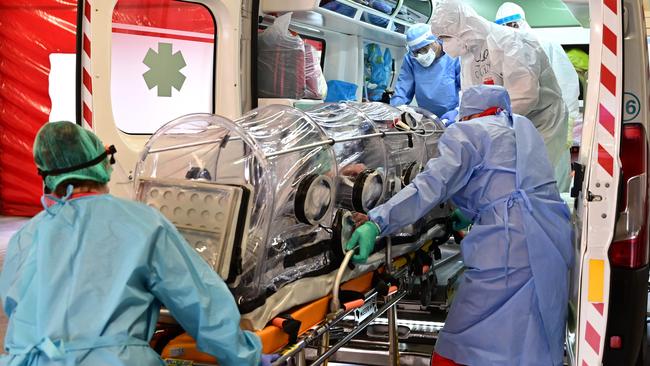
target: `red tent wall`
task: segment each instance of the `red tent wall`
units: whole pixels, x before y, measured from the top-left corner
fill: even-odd
[[[49,54],[54,53],[76,53],[77,0],[23,0],[10,5],[0,4],[0,215],[32,216],[41,210],[40,197],[42,193],[42,183],[37,174],[32,155],[33,140],[40,127],[48,121],[51,105],[48,89],[48,80],[50,69]],[[121,0],[116,7],[112,21],[130,24],[202,32],[215,32],[215,27],[210,12],[200,5],[171,0]]]
[[[23,0],[14,2],[10,5],[0,4],[0,215],[32,216],[42,209],[39,199],[42,192],[42,183],[32,159],[32,144],[37,131],[48,119],[51,107],[48,91],[48,77],[50,69],[49,53],[75,53],[77,2],[62,0]]]

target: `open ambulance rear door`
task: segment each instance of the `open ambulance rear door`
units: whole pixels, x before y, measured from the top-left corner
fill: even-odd
[[[646,313],[648,275],[648,185],[647,181],[648,161],[648,65],[646,37],[642,0],[591,0],[590,4],[591,32],[589,78],[582,146],[574,184],[578,195],[575,219],[575,238],[576,260],[573,273],[567,347],[571,364],[583,366],[606,365],[640,365],[643,360],[645,345]]]

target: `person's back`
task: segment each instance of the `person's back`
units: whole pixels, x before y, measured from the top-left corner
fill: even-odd
[[[105,184],[111,175],[107,155],[116,151],[102,152],[105,148],[93,134],[72,123],[56,121],[42,128],[35,143],[35,159],[47,188],[55,194],[43,196],[44,209],[11,238],[0,280],[0,297],[10,321],[4,344],[7,354],[0,360],[0,364],[13,366],[46,365],[165,365],[148,344],[155,329],[161,305],[165,305],[187,332],[195,338],[200,349],[217,357],[222,365],[258,365],[262,346],[256,335],[239,329],[239,311],[226,285],[201,257],[187,243],[169,221],[153,209],[139,203],[127,201],[109,195]]]
[[[514,29],[518,33],[522,33],[537,40],[541,48],[546,55],[561,92],[562,98],[567,108],[568,124],[568,133],[566,147],[562,149],[563,153],[560,158],[561,165],[557,165],[556,175],[558,178],[558,185],[561,192],[568,192],[570,185],[570,155],[569,150],[572,140],[572,130],[575,123],[581,121],[582,118],[579,111],[579,82],[578,75],[566,53],[560,44],[533,33],[532,29],[526,20],[524,10],[519,5],[509,2],[505,2],[498,8],[494,23]]]
[[[529,66],[528,74],[512,75],[510,80],[504,80],[504,86],[513,97],[512,102],[513,112],[524,116],[532,122],[544,139],[551,162],[555,167],[561,158],[559,152],[566,150],[566,140],[568,128],[568,112],[562,97],[562,93],[547,56],[536,37],[530,33],[518,32],[491,24],[491,29],[505,30],[507,32],[494,32],[487,42],[493,64],[497,70],[511,70],[519,68],[523,62]],[[526,92],[530,87],[529,83],[538,83],[537,95],[533,95]],[[518,89],[523,90],[519,94]]]
[[[167,222],[150,208],[103,194],[68,199],[64,204],[55,204],[32,220],[12,238],[0,282],[0,289],[7,314],[11,314],[11,322],[20,323],[20,327],[9,327],[4,346],[12,351],[17,349],[29,351],[31,347],[46,347],[48,342],[61,342],[68,352],[53,364],[97,365],[104,364],[147,365],[161,365],[160,357],[145,343],[153,334],[160,304],[151,292],[155,284],[150,275],[155,272],[153,256],[177,255],[173,247],[164,247],[158,236],[173,235]],[[9,365],[20,364],[20,355],[10,358]],[[112,343],[106,347],[93,349],[99,341]],[[13,275],[19,272],[23,274],[18,282]]]
[[[507,93],[503,87],[485,85],[468,89],[463,95],[459,110],[460,121],[449,127],[438,142],[439,157],[430,160],[425,169],[406,187],[388,201],[368,212],[369,222],[362,225],[354,232],[346,247],[350,249],[360,242],[360,254],[355,258],[362,259],[372,250],[375,235],[387,235],[415,221],[441,202],[451,199],[473,226],[461,243],[461,251],[466,268],[445,324],[436,343],[435,366],[441,356],[463,365],[501,366],[526,365],[561,365],[568,293],[568,269],[572,260],[571,233],[568,208],[560,198],[540,133],[527,118],[512,113]]]
[[[442,355],[462,364],[471,364],[482,359],[481,365],[557,365],[561,358],[565,312],[565,305],[568,301],[566,288],[557,284],[565,283],[571,254],[568,210],[560,198],[542,140],[531,122],[523,117],[514,115],[512,121],[504,115],[458,123],[448,128],[460,130],[458,137],[469,140],[483,158],[473,169],[470,181],[453,196],[453,201],[467,217],[473,218],[474,224],[461,244],[464,264],[467,268],[456,298],[465,300],[453,304],[444,328],[440,333],[436,351]],[[485,335],[491,333],[497,337],[487,355]],[[471,298],[481,298],[481,307],[473,307],[466,302]],[[503,295],[510,299],[505,304]],[[498,323],[502,327],[495,330]]]

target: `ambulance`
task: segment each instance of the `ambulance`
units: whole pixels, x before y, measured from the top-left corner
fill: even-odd
[[[70,120],[96,132],[101,139],[115,145],[119,157],[110,183],[112,194],[134,199],[137,177],[136,167],[151,136],[170,121],[189,114],[214,114],[234,122],[254,109],[277,105],[301,110],[323,102],[325,81],[337,80],[351,85],[348,93],[357,101],[383,101],[394,86],[405,50],[404,32],[414,23],[429,22],[434,4],[432,0],[386,0],[379,6],[364,0],[319,1],[315,0],[31,0],[0,4],[0,210],[1,223],[37,214],[42,187],[32,161],[31,144],[38,129],[47,121]],[[647,328],[649,248],[648,165],[649,69],[644,4],[643,0],[555,0],[546,10],[562,7],[578,21],[573,26],[543,25],[534,31],[553,35],[561,43],[589,51],[587,84],[582,94],[584,117],[579,153],[575,157],[572,195],[575,261],[571,273],[569,315],[566,331],[566,364],[571,365],[645,365],[648,360]],[[290,11],[287,32],[301,39],[321,74],[312,79],[311,98],[306,95],[307,77],[299,87],[283,83],[303,72],[294,66],[260,73],[260,36]],[[400,338],[390,330],[390,341],[340,343],[331,360],[361,364],[397,364],[401,350],[403,364],[427,364],[425,351],[412,351],[413,336]],[[265,326],[268,337],[282,339],[264,348],[268,352],[281,352],[305,363],[326,361],[319,325],[326,321],[324,314],[301,328],[292,343],[281,324]],[[356,326],[400,325],[396,330],[419,327],[431,332],[431,346],[445,318],[403,319],[393,310],[364,323],[365,314],[381,311],[382,304],[362,308]],[[443,309],[453,300],[453,283],[462,272],[457,245],[448,243],[437,262],[438,284],[444,271],[446,295],[438,305]],[[470,3],[489,20],[489,5],[495,10],[503,1]],[[342,340],[352,339],[365,329],[343,329]],[[259,87],[271,78],[275,83],[271,92]],[[380,70],[382,78],[372,79],[368,69]],[[308,302],[302,314],[322,305]],[[521,4],[544,12],[544,4]],[[431,308],[423,305],[415,313],[426,314]],[[295,350],[319,349],[311,354]],[[390,305],[409,303],[401,298]],[[298,305],[293,313],[301,313]]]

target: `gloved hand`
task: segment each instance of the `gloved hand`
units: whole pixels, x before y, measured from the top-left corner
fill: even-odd
[[[358,246],[359,248],[359,254],[355,254],[352,258],[353,261],[359,263],[365,263],[372,252],[374,248],[376,238],[380,233],[379,227],[373,221],[367,221],[355,230],[346,245],[346,250],[351,250]]]
[[[465,229],[472,224],[472,221],[468,219],[461,213],[460,209],[455,209],[451,215],[452,227],[454,231],[460,231]]]
[[[443,122],[444,122],[446,126],[450,126],[452,124],[456,122],[456,120],[458,113],[458,109],[452,109],[444,114],[440,117]]]
[[[271,366],[271,364],[275,361],[280,358],[280,354],[262,354],[259,366]]]

